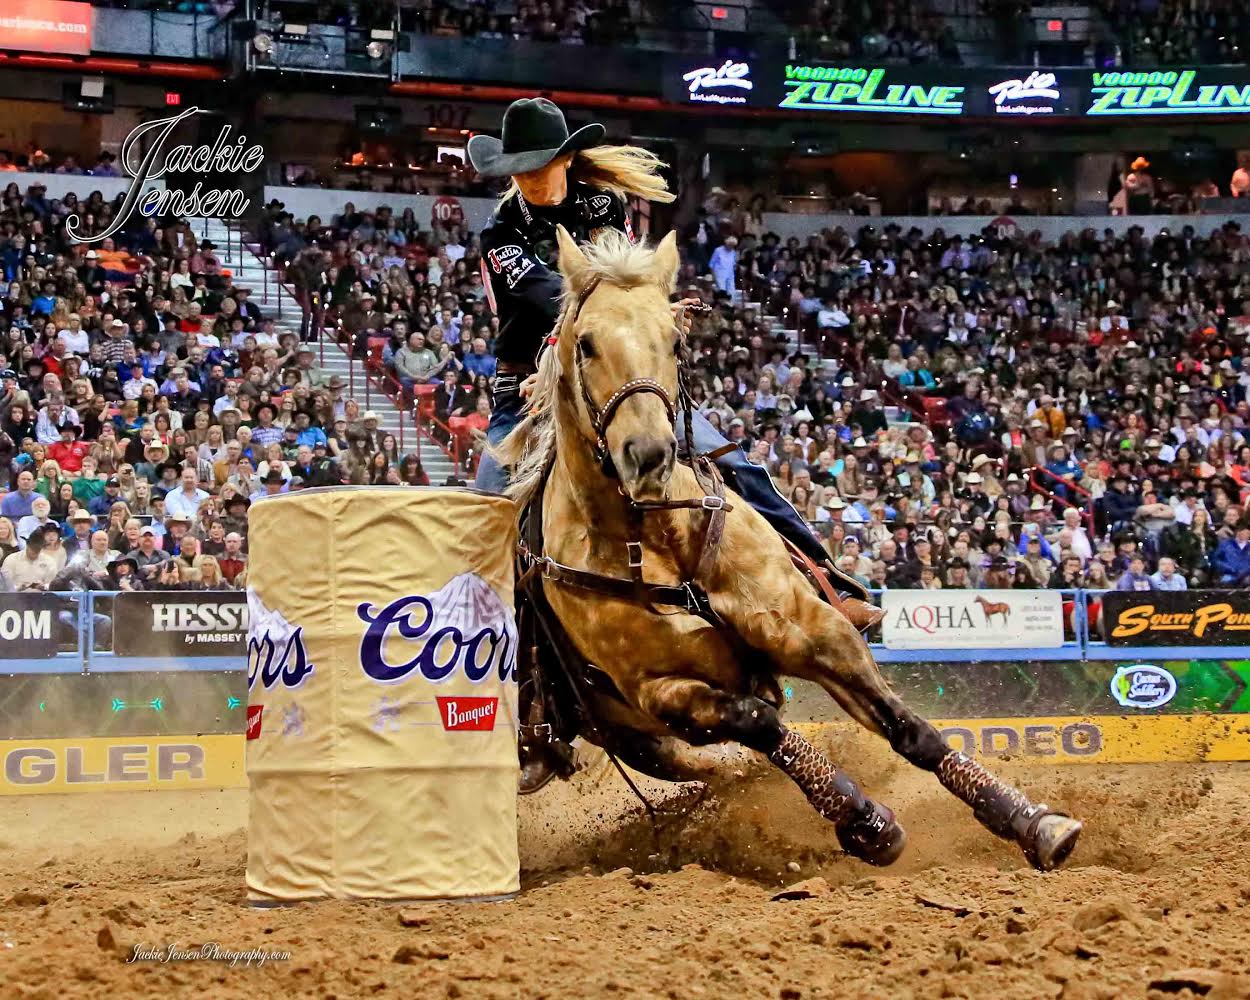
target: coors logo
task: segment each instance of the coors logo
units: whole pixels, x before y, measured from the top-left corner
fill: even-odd
[[[454,677],[461,669],[469,682],[482,683],[494,670],[501,682],[514,681],[517,639],[513,615],[484,580],[472,573],[461,574],[428,597],[421,595],[403,597],[377,608],[368,601],[357,606],[357,616],[368,625],[360,642],[360,664],[366,675],[379,682],[390,683],[404,680],[416,670],[428,682],[440,683]]]
[[[498,697],[441,697],[436,698],[445,731],[493,731],[497,714]]]
[[[308,655],[301,628],[288,622],[279,611],[268,609],[250,587],[247,593],[250,627],[247,645],[249,691],[254,690],[258,680],[266,691],[277,685],[288,688],[297,688],[313,673],[315,668]]]

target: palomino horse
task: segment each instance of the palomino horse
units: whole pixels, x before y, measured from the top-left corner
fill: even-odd
[[[841,843],[851,854],[876,864],[889,864],[901,853],[906,836],[889,809],[868,799],[851,779],[781,719],[778,675],[816,681],[859,723],[881,735],[910,763],[930,771],[994,834],[1017,842],[1034,866],[1048,870],[1062,863],[1074,847],[1082,824],[1031,801],[945,742],[933,726],[906,707],[884,682],[861,635],[794,568],[780,538],[764,519],[732,492],[724,495],[710,470],[677,461],[676,417],[683,341],[669,307],[679,261],[674,234],[651,250],[610,231],[581,249],[561,227],[558,232],[560,266],[565,278],[566,304],[540,363],[531,414],[502,445],[498,454],[515,468],[510,493],[523,510],[536,501],[541,535],[521,552],[529,569],[521,586],[536,586],[583,663],[591,665],[594,735],[638,769],[672,779],[694,777],[711,744],[735,742],[764,755],[798,785],[815,808],[835,825]]]
[[[987,626],[991,621],[994,615],[1002,614],[1004,626],[1008,621],[1011,609],[1009,604],[1005,602],[991,602],[982,596],[978,596],[974,599],[982,608]]]

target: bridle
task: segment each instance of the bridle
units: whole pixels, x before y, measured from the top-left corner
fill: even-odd
[[[675,433],[679,405],[683,413],[686,454],[704,496],[690,500],[634,501],[618,483],[618,490],[627,505],[629,532],[626,544],[630,579],[622,579],[562,565],[541,553],[542,489],[527,516],[529,527],[518,546],[523,560],[528,566],[517,586],[528,584],[534,573],[540,572],[544,578],[639,603],[659,614],[656,605],[677,606],[720,627],[723,623],[711,606],[705,589],[697,582],[709,574],[723,533],[725,514],[733,509],[725,500],[724,482],[710,459],[695,452],[689,386],[689,358],[684,343],[684,308],[675,320],[683,345],[678,354],[678,397],[676,403],[662,384],[654,377],[633,378],[616,389],[601,406],[595,402],[581,373],[586,360],[580,342],[575,346],[575,378],[595,435],[594,453],[605,476],[618,477],[607,447],[606,432],[621,405],[632,396],[648,393],[659,397]],[[700,555],[694,574],[677,586],[648,583],[643,579],[643,518],[648,512],[684,510],[707,512]],[[596,275],[565,308],[555,329],[560,332],[576,321],[586,302],[602,281]],[[554,349],[559,333],[548,339],[547,349]]]
[[[595,436],[594,453],[604,472],[611,477],[616,475],[608,450],[606,432],[621,405],[630,397],[641,394],[657,395],[663,403],[670,425],[676,426],[676,408],[669,394],[658,380],[650,377],[635,378],[618,387],[600,407],[595,402],[582,375],[585,359],[580,340],[575,346],[576,376],[584,405],[591,420]],[[579,295],[575,302],[569,322],[575,322],[588,298],[600,286],[601,280],[596,275]],[[679,376],[681,371],[681,365],[679,361]]]

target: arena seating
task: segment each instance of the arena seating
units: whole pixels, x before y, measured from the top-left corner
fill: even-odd
[[[740,211],[713,208],[698,229],[686,231],[684,285],[718,307],[697,329],[697,396],[703,411],[769,471],[847,569],[875,586],[983,585],[1006,571],[1011,587],[1126,588],[1232,585],[1250,578],[1250,549],[1239,539],[1250,476],[1250,448],[1245,447],[1250,355],[1242,346],[1250,320],[1250,279],[1214,276],[1195,283],[1193,301],[1177,302],[1151,265],[1172,259],[1219,268],[1246,253],[1246,240],[1235,222],[1204,239],[1183,228],[1152,240],[1073,230],[1052,246],[995,226],[967,241],[944,236],[939,219],[928,231],[845,227],[787,240],[754,231]],[[427,334],[431,370],[448,344],[465,402],[446,414],[435,396],[442,369],[421,389],[422,411],[443,440],[468,444],[462,425],[479,393],[463,368],[463,353],[472,336],[490,337],[490,317],[477,280],[475,243],[469,234],[463,268],[438,264],[438,242],[415,226],[388,250],[379,234],[391,225],[384,212],[341,217],[325,233],[326,246],[405,257],[404,274],[429,273],[424,286],[379,267],[366,289],[380,302],[367,317],[336,257],[320,294],[336,306],[326,323],[346,341],[365,323],[368,368],[388,371],[412,330]],[[743,240],[732,252],[733,287],[709,274],[709,247],[730,234]],[[1098,270],[1109,260],[1133,262],[1108,285],[1099,285]]]
[[[112,238],[77,244],[67,236],[63,217],[76,210],[95,234],[111,223],[118,206],[100,196],[48,198],[40,185],[8,186],[0,210],[0,261],[9,290],[0,304],[0,378],[4,385],[0,418],[0,580],[11,589],[231,589],[247,579],[247,506],[258,496],[311,486],[345,483],[429,484],[418,455],[401,456],[395,443],[298,342],[298,329],[283,329],[232,276],[212,242],[199,239],[186,220],[131,222]]]

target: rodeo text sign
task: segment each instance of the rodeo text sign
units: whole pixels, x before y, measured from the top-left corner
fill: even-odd
[[[235,656],[244,657],[247,653],[248,610],[245,593],[177,592],[147,593],[120,593],[114,600],[114,652],[120,656],[156,657]]]
[[[1001,590],[963,591],[926,591],[886,590],[882,596],[882,606],[885,612],[882,628],[883,642],[890,649],[1004,648],[1051,648],[1063,645],[1062,601],[1058,592]]]
[[[1107,639],[1112,646],[1250,646],[1250,594],[1244,591],[1198,591],[1164,592],[1155,591],[1146,593],[1107,593],[1103,599],[1103,610]]]

